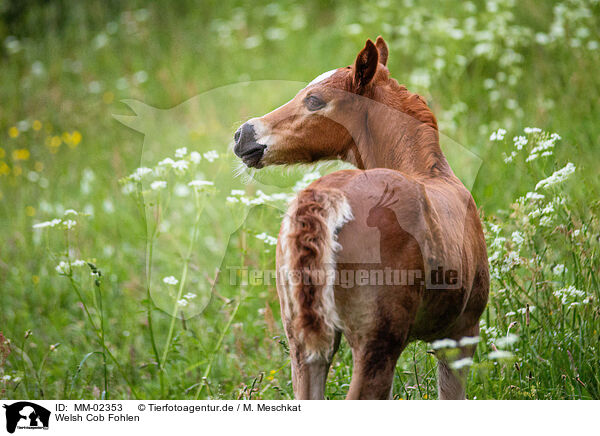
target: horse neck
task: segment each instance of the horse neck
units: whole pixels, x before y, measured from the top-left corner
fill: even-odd
[[[357,142],[357,151],[359,155],[355,160],[366,169],[379,168],[390,168],[419,178],[434,177],[455,177],[440,147],[437,129],[431,125],[424,123],[409,115],[394,109],[377,107],[377,109],[367,113],[366,128],[368,135],[360,135]]]

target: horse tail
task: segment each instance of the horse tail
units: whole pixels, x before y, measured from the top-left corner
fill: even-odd
[[[284,261],[284,267],[288,274],[287,285],[284,289],[288,307],[288,317],[291,321],[294,333],[303,344],[309,355],[322,354],[328,351],[332,345],[335,331],[341,323],[336,310],[333,286],[335,281],[335,254],[341,246],[337,243],[337,233],[342,226],[352,218],[351,208],[344,194],[336,189],[323,189],[313,188],[302,190],[291,204],[282,226],[281,242]]]

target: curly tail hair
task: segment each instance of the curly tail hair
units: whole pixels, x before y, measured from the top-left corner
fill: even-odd
[[[331,348],[336,327],[340,327],[340,322],[336,312],[333,286],[335,278],[335,253],[340,248],[336,240],[337,231],[347,222],[352,219],[352,212],[349,204],[343,193],[336,189],[319,189],[315,188],[301,191],[291,205],[289,210],[285,245],[288,271],[295,273],[295,280],[290,281],[287,297],[291,304],[292,312],[291,316],[294,328],[309,354],[323,354]]]

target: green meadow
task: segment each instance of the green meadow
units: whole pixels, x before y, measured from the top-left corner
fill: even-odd
[[[230,149],[233,134],[242,121],[277,108],[322,72],[351,64],[367,38],[385,37],[390,49],[388,66],[393,77],[425,98],[437,117],[453,168],[470,188],[484,223],[492,280],[489,304],[481,319],[481,333],[474,361],[455,361],[456,366],[471,366],[466,395],[471,399],[600,399],[600,242],[598,165],[600,156],[600,2],[572,0],[545,2],[506,0],[429,2],[380,0],[372,2],[297,1],[157,1],[21,2],[0,0],[0,399],[293,399],[287,343],[281,323],[274,281],[250,278],[249,272],[274,270],[276,238],[285,204],[297,190],[337,165],[243,172]],[[436,399],[436,349],[455,354],[452,342],[410,344],[398,362],[393,392],[396,399]],[[350,347],[343,342],[328,376],[326,396],[332,399],[345,398],[353,371]]]

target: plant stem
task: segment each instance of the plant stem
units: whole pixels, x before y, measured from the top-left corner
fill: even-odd
[[[164,366],[166,362],[172,341],[175,324],[177,317],[179,302],[181,300],[187,276],[189,263],[195,241],[197,238],[199,230],[199,225],[202,209],[198,192],[196,190],[195,195],[197,212],[195,217],[192,234],[186,255],[185,255],[183,268],[177,294],[173,306],[171,314],[171,320],[165,345],[163,350],[163,354],[160,363],[161,370],[164,370]]]
[[[211,356],[202,378],[203,380],[207,379],[210,373],[212,368],[212,364],[214,360],[216,355],[221,347],[226,334],[231,326],[241,304],[241,299],[242,298],[238,299],[235,307],[223,331]],[[205,384],[200,381],[195,397],[195,400],[198,400]]]

